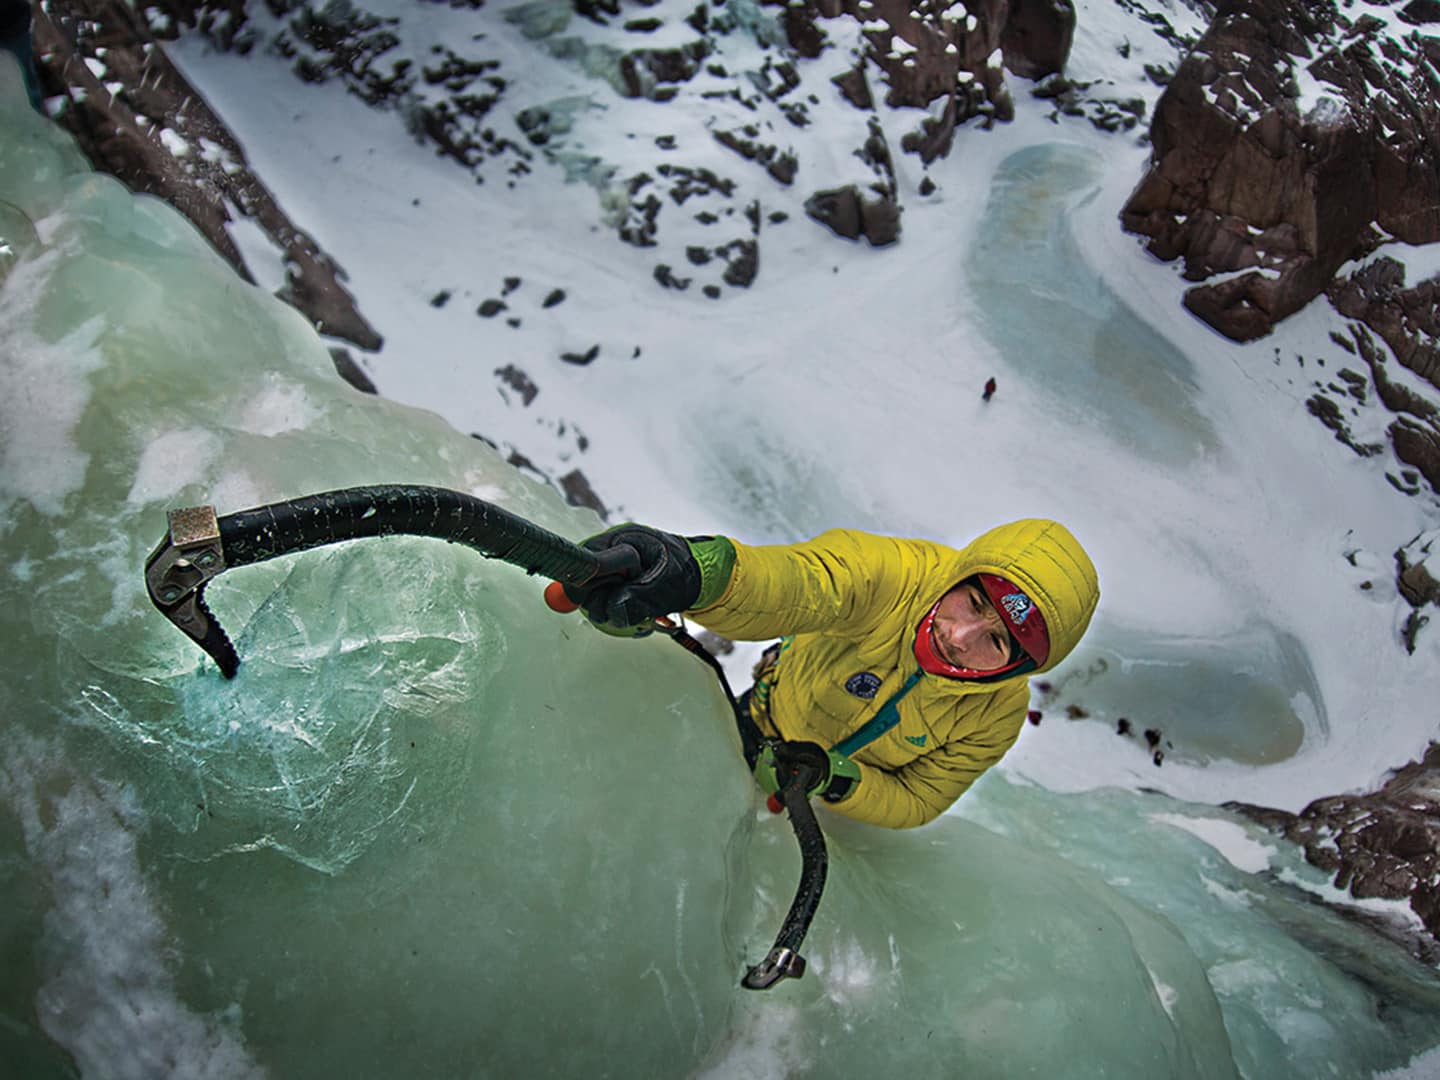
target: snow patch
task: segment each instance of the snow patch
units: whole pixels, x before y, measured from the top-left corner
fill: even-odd
[[[1149,820],[1181,829],[1194,835],[1208,844],[1236,868],[1248,873],[1258,873],[1267,869],[1273,856],[1278,853],[1274,846],[1261,844],[1252,839],[1244,828],[1237,823],[1213,818],[1197,818],[1179,814],[1162,813],[1150,815]]]
[[[133,507],[175,498],[186,486],[201,483],[222,451],[224,445],[215,434],[197,427],[164,433],[148,443],[142,450],[126,502]]]
[[[1168,1015],[1174,1018],[1175,1014],[1175,1007],[1179,999],[1179,994],[1176,989],[1163,981],[1151,970],[1147,966],[1147,971],[1150,977],[1160,1003]]]
[[[30,330],[34,309],[47,298],[41,284],[49,279],[46,256],[29,265],[17,264],[0,292],[0,507],[9,519],[11,503],[27,502],[47,516],[60,513],[66,498],[82,488],[90,458],[73,437],[92,397],[87,375],[103,366],[105,360],[93,345],[105,325],[96,315],[56,342],[44,342]]]
[[[1407,1065],[1395,1069],[1376,1072],[1371,1080],[1433,1080],[1440,1075],[1440,1046],[1413,1058]]]
[[[282,382],[278,376],[271,376],[267,386],[249,402],[241,415],[239,428],[256,435],[270,437],[289,431],[303,430],[319,415],[319,411],[310,401],[301,386],[292,382]]]
[[[158,137],[167,150],[174,156],[178,158],[186,156],[190,153],[190,146],[187,140],[170,128],[161,128],[158,132]]]
[[[696,1080],[730,1080],[734,1077],[796,1076],[804,1074],[811,1066],[810,1056],[804,1052],[798,1032],[803,1030],[800,1010],[793,1006],[776,1004],[773,999],[766,999],[764,1009],[745,1013],[739,1020],[734,1040],[719,1056],[714,1064],[696,1074]]]

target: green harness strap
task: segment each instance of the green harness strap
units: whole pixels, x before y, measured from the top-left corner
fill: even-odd
[[[873,718],[858,730],[831,748],[833,752],[850,756],[860,749],[877,739],[899,723],[898,703],[919,681],[923,673],[918,667],[902,686],[880,709]]]

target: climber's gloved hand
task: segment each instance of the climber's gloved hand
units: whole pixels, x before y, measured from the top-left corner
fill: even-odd
[[[757,781],[766,794],[775,794],[794,776],[799,775],[806,786],[807,799],[818,795],[828,802],[839,802],[849,797],[860,782],[861,776],[858,765],[847,756],[834,750],[828,751],[812,741],[771,741],[764,745],[757,759],[754,772]]]
[[[578,587],[567,587],[566,591],[592,622],[623,630],[647,624],[659,617],[687,609],[699,594],[701,579],[699,568],[683,537],[639,525],[623,525],[584,541],[582,546],[597,553],[623,544],[635,550],[639,560],[639,573],[631,579]]]
[[[565,594],[582,608],[586,617],[603,630],[623,633],[646,632],[657,618],[714,603],[728,583],[735,559],[734,546],[724,537],[683,537],[641,525],[629,524],[614,528],[582,542],[586,549],[598,553],[624,544],[634,550],[639,560],[639,572],[625,580],[605,580],[581,586],[565,585]]]

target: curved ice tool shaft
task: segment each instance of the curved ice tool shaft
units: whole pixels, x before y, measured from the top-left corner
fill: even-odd
[[[799,978],[804,974],[806,963],[799,950],[819,905],[828,870],[828,861],[824,839],[806,794],[820,779],[816,770],[801,767],[776,794],[788,817],[800,847],[802,868],[795,896],[781,930],[765,959],[748,969],[741,982],[744,988],[758,990],[769,989],[785,978]],[[706,663],[715,674],[741,728],[741,746],[757,745],[765,741],[746,710],[737,702],[721,662],[679,624],[667,618],[655,620],[654,627]],[[553,582],[546,592],[546,601],[552,609],[562,613],[575,610],[576,606]]]
[[[828,862],[823,835],[805,794],[818,778],[811,770],[801,768],[779,789],[778,796],[786,810],[801,851],[802,869],[796,892],[782,927],[765,959],[750,968],[742,980],[743,988],[758,990],[769,989],[784,978],[799,978],[805,973],[806,963],[799,950],[820,902],[828,871]]]
[[[262,506],[220,517],[210,505],[169,511],[167,533],[145,564],[145,580],[152,604],[214,659],[227,679],[235,675],[240,660],[230,640],[203,600],[205,585],[225,570],[347,540],[390,535],[426,536],[464,545],[533,573],[578,586],[609,578],[624,580],[640,571],[635,549],[621,546],[596,554],[482,499],[448,489],[411,485],[383,485],[336,490]]]

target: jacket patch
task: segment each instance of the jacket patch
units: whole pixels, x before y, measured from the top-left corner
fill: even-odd
[[[866,671],[853,674],[844,684],[846,691],[855,696],[868,700],[874,698],[883,681],[874,673]]]
[[[906,736],[904,737],[906,741],[918,747],[922,747],[925,745],[927,737],[925,733],[918,736]]]

